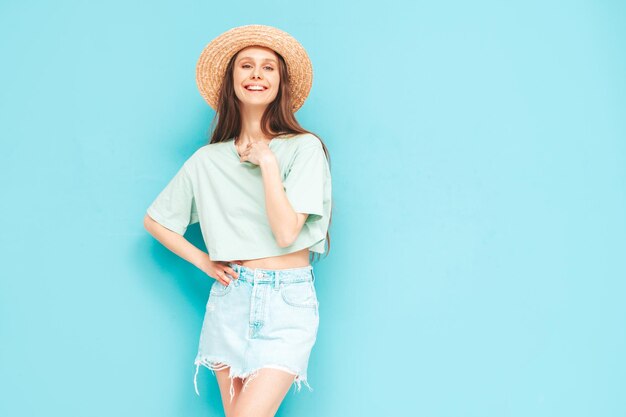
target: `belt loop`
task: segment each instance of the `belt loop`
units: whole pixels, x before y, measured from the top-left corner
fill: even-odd
[[[276,270],[274,272],[274,289],[277,290],[278,290],[279,286],[279,277],[280,271]]]

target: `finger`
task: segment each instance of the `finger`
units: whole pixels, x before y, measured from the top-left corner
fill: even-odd
[[[223,271],[218,271],[216,275],[218,276],[218,280],[225,286],[228,286],[230,281],[230,278],[224,275]]]
[[[222,278],[216,273],[215,280],[220,283],[220,284],[225,285]]]
[[[238,278],[238,274],[231,268],[227,266],[224,270],[224,273],[231,279],[236,279]]]
[[[232,268],[228,267],[223,270],[228,273],[230,275],[236,279],[240,278],[239,277],[238,275]]]

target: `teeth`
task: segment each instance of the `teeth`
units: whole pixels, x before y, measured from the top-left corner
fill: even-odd
[[[259,91],[264,90],[264,87],[260,86],[250,86],[246,87],[246,89],[251,90]]]

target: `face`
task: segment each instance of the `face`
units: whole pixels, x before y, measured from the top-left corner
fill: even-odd
[[[278,92],[280,80],[277,55],[272,49],[258,46],[252,46],[239,51],[235,59],[233,76],[234,82],[234,90],[237,97],[241,101],[243,106],[260,106],[265,107],[275,99]],[[252,87],[256,85],[262,87]]]

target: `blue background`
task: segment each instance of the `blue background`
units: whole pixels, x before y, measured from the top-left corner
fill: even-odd
[[[193,388],[194,358],[211,279],[158,243],[142,227],[145,209],[192,152],[206,143],[213,112],[197,92],[194,64],[208,41],[231,27],[255,23],[273,25],[291,33],[306,47],[314,65],[314,83],[309,98],[297,116],[302,125],[320,135],[330,150],[334,201],[330,256],[316,265],[321,324],[309,367],[309,381],[314,390],[289,391],[278,416],[625,416],[626,283],[626,4],[617,1],[319,2],[67,1],[4,1],[0,7],[0,129],[1,145],[0,416],[218,416],[221,412],[217,383],[208,370],[200,369],[198,398]],[[197,224],[186,237],[203,248]]]

